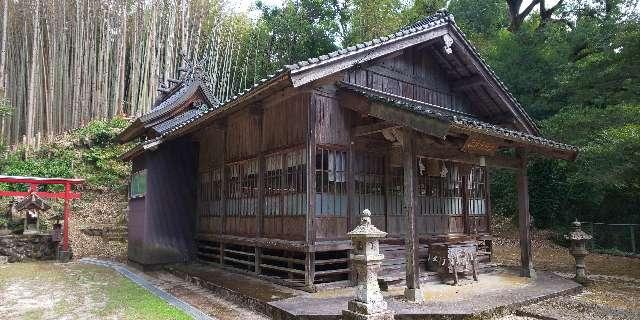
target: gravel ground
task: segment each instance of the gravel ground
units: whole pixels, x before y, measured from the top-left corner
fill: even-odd
[[[627,320],[640,319],[640,259],[599,254],[592,254],[587,257],[587,268],[592,282],[587,285],[581,294],[555,298],[522,308],[520,314],[533,316],[539,319],[551,319],[566,320],[570,319],[591,320]],[[536,269],[552,271],[559,275],[569,278],[573,277],[574,267],[574,260],[566,248],[554,244],[544,238],[544,234],[538,234],[533,243],[534,265]],[[494,243],[494,260],[500,264],[516,266],[519,264],[520,254],[517,240],[510,238],[498,238]],[[513,318],[502,318],[499,320],[507,320]]]

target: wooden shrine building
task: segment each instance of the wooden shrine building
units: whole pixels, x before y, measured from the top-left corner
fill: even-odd
[[[487,242],[483,252],[489,251],[491,210],[487,168],[509,168],[517,173],[523,276],[532,274],[529,205],[527,187],[527,158],[532,154],[569,160],[576,159],[576,148],[540,137],[538,128],[457,27],[451,15],[441,11],[390,35],[288,66],[226,101],[217,101],[210,92],[207,77],[197,64],[186,67],[168,89],[164,87],[152,110],[136,120],[118,136],[122,142],[139,141],[123,158],[132,161],[133,167],[129,208],[129,260],[145,265],[193,261],[197,260],[308,288],[320,283],[347,280],[350,271],[348,231],[357,225],[360,211],[370,209],[375,226],[388,232],[387,248],[406,249],[402,255],[387,254],[389,268],[407,269],[407,284],[414,282],[431,243],[461,239]]]

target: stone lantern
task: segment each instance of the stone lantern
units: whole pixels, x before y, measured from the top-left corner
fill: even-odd
[[[347,234],[352,241],[353,251],[350,258],[353,266],[357,274],[357,283],[355,299],[348,302],[348,310],[343,310],[343,320],[393,320],[393,313],[387,309],[387,305],[384,300],[378,284],[377,275],[384,257],[379,251],[379,240],[386,237],[387,233],[379,230],[375,226],[371,224],[371,212],[366,208],[362,213],[360,224],[353,230]]]
[[[570,240],[570,253],[574,256],[576,265],[576,275],[575,280],[580,283],[584,283],[588,281],[586,273],[585,258],[588,254],[586,247],[586,241],[593,239],[590,235],[581,230],[581,223],[577,220],[571,224],[571,228],[573,229],[568,235],[564,235],[566,239]]]

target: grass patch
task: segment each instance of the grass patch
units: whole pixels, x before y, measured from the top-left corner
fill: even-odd
[[[48,319],[64,317],[74,319],[98,318],[137,319],[191,319],[188,315],[112,270],[104,267],[74,263],[63,264],[38,262],[36,263],[17,263],[0,266],[0,295],[6,298],[0,306],[0,313],[8,319]],[[24,303],[25,297],[39,301],[38,304]]]
[[[191,319],[189,316],[155,296],[145,289],[132,282],[125,278],[121,278],[112,285],[106,288],[107,304],[101,315],[106,316],[113,314],[116,311],[122,312],[124,317],[128,319]]]

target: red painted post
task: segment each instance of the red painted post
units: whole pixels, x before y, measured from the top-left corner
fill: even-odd
[[[68,251],[68,229],[70,209],[69,210],[70,194],[70,183],[66,182],[65,185],[64,208],[64,212],[63,217],[64,221],[63,230],[63,249],[65,252]]]

